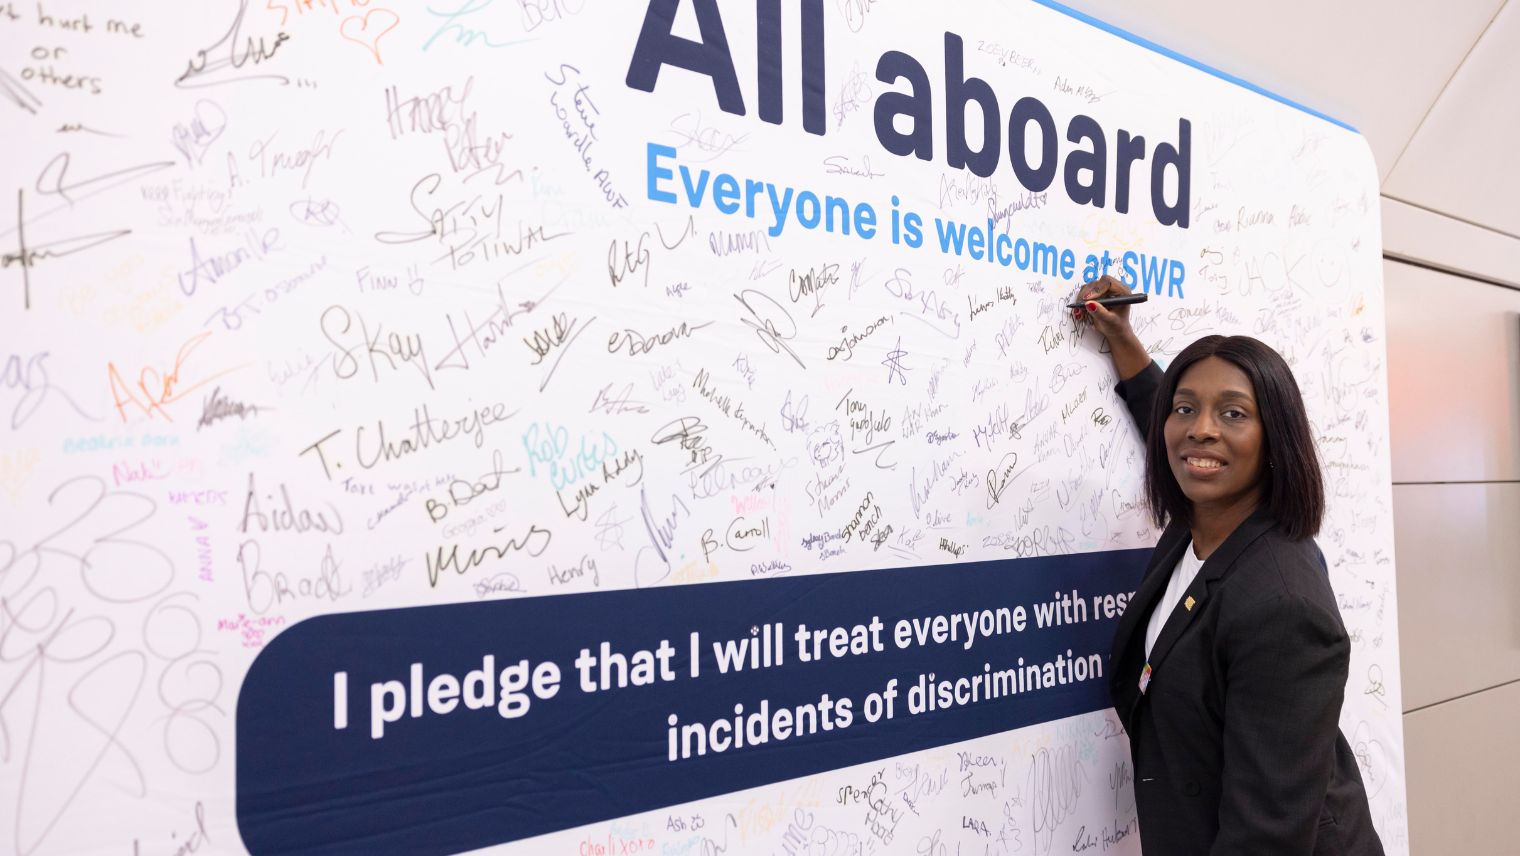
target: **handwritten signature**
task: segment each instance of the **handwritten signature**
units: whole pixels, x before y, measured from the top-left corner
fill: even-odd
[[[123,422],[127,422],[127,410],[130,405],[149,418],[158,415],[168,421],[174,420],[165,407],[186,397],[196,390],[241,368],[238,366],[212,373],[188,385],[183,385],[181,375],[190,356],[213,334],[205,332],[194,335],[183,344],[176,355],[173,368],[167,372],[149,366],[141,369],[137,376],[135,389],[124,380],[114,362],[108,363],[107,373],[113,398],[113,404]]]
[[[148,794],[146,755],[157,742],[166,760],[182,772],[201,775],[221,760],[220,718],[227,714],[219,701],[226,685],[220,668],[205,646],[195,592],[174,589],[176,568],[172,558],[134,532],[153,519],[158,505],[146,495],[110,489],[99,477],[83,476],[64,481],[48,494],[40,515],[65,520],[25,548],[0,540],[0,651],[11,652],[0,685],[0,759],[18,763],[18,794],[10,853],[32,854],[43,846],[109,756],[117,757],[115,786],[136,797]],[[161,732],[161,739],[139,747],[131,741],[146,731]],[[45,774],[51,786],[35,787],[32,776]]]

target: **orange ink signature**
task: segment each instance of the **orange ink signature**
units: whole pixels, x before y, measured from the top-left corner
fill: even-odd
[[[108,363],[108,376],[114,405],[123,422],[127,422],[127,407],[132,406],[151,419],[156,413],[168,421],[174,421],[165,406],[181,399],[203,386],[244,367],[240,365],[218,372],[182,387],[181,371],[193,352],[210,336],[212,332],[204,332],[191,337],[181,347],[176,355],[173,369],[165,373],[154,367],[145,367],[139,372],[135,389],[124,381],[114,363]]]

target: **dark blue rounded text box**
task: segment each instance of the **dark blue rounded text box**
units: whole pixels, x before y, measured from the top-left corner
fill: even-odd
[[[321,616],[286,629],[258,656],[244,682],[237,706],[237,816],[244,842],[252,853],[450,853],[497,844],[975,738],[1108,707],[1108,653],[1116,618],[1094,604],[1093,597],[1129,592],[1137,583],[1149,550],[1124,551],[529,598]],[[1027,666],[1064,661],[1065,682],[914,714],[909,697],[929,672],[936,682],[964,678],[963,701],[975,676],[1017,667],[1021,657]],[[798,712],[786,738],[696,755],[697,738],[679,727],[702,723],[704,738],[732,741],[733,728],[711,723],[757,712],[767,703],[766,729],[782,730],[776,710],[811,707],[814,715]],[[753,669],[747,647],[743,670],[721,673],[713,644],[762,639],[780,623],[781,661]],[[967,651],[964,614],[1021,606],[1027,611],[1025,630],[975,638]],[[608,656],[608,678],[652,682],[584,693],[576,662],[585,648],[596,660],[588,675],[600,687],[602,644],[629,661],[626,673]],[[897,679],[893,715],[866,721],[867,696],[882,692]],[[1075,591],[1085,604],[1054,610],[1066,623],[1041,628],[1037,609]],[[956,641],[934,642],[936,614],[957,627]],[[690,635],[700,633],[700,676],[691,678]],[[823,657],[803,663],[796,632],[806,625],[806,646]],[[487,655],[493,658],[490,705],[482,705]],[[910,644],[899,649],[894,628],[907,619]],[[678,716],[676,760],[671,762],[670,715]],[[840,728],[839,699],[849,699],[852,722]],[[558,690],[549,696],[547,661],[559,670]],[[836,727],[822,731],[824,694]],[[504,680],[513,689],[503,709],[503,671],[523,663]],[[1087,679],[1074,680],[1076,658],[1087,666]],[[1088,656],[1096,654],[1104,675],[1093,675]],[[815,637],[811,630],[845,629],[845,633]]]

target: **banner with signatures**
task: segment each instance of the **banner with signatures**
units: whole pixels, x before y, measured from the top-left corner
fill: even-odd
[[[1109,639],[1156,533],[1142,501],[1143,451],[1100,339],[1065,307],[1082,282],[1109,272],[1149,295],[1133,325],[1159,363],[1206,333],[1249,333],[1280,350],[1296,370],[1325,466],[1329,513],[1320,540],[1354,649],[1343,717],[1388,852],[1407,853],[1376,174],[1363,138],[1342,124],[1053,3],[992,0],[932,5],[846,0],[442,0],[224,0],[188,6],[46,0],[0,6],[0,108],[9,114],[0,265],[0,851],[17,854],[323,852],[1026,854],[1139,852],[1129,748],[1106,701]]]

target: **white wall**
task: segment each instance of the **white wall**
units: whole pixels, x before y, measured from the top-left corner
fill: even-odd
[[[1517,852],[1513,829],[1520,758],[1520,534],[1520,289],[1508,286],[1520,272],[1520,241],[1482,228],[1384,200],[1391,435],[1409,823],[1412,854],[1500,854]],[[1466,272],[1489,281],[1423,268],[1417,263]]]

